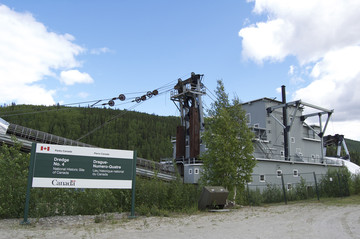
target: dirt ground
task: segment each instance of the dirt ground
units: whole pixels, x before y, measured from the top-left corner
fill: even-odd
[[[298,203],[293,205],[280,205],[265,207],[245,207],[237,209],[233,209],[228,212],[205,212],[194,215],[183,215],[168,217],[138,217],[134,219],[129,219],[123,214],[111,214],[99,216],[73,216],[53,217],[37,219],[30,219],[31,225],[19,225],[20,219],[12,219],[0,220],[0,238],[103,238],[188,238],[204,238],[208,239],[215,238],[290,238],[324,238],[329,239],[360,238],[360,205],[331,206],[318,203]]]

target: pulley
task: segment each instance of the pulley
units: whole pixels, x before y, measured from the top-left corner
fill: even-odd
[[[124,101],[126,98],[124,94],[120,94],[118,98],[120,101]]]
[[[112,107],[113,106],[115,105],[115,102],[112,100],[111,99],[108,103],[108,105]]]

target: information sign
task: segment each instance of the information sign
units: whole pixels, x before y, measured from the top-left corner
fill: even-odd
[[[125,189],[132,189],[133,160],[134,156],[133,151],[107,149],[99,148],[78,147],[70,146],[43,144],[37,144],[34,159],[34,165],[32,178],[32,187],[65,188],[102,188]]]
[[[31,187],[59,188],[92,188],[115,189],[132,189],[131,212],[130,218],[135,218],[135,196],[136,162],[136,151],[119,150],[96,148],[69,146],[46,144],[39,144],[33,143],[31,151],[30,163],[24,213],[24,219],[21,224],[29,224],[28,218],[30,195],[30,191]]]

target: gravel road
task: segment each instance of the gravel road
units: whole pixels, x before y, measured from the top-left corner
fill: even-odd
[[[95,223],[95,216],[73,216],[53,217],[37,219],[31,219],[32,224],[27,226],[19,225],[20,219],[12,219],[0,220],[0,238],[118,238],[188,238],[204,238],[208,239],[215,238],[264,238],[268,239],[275,238],[318,238],[331,239],[360,238],[360,205],[331,206],[318,203],[298,203],[293,205],[280,205],[264,207],[245,207],[224,212],[206,212],[193,215],[183,215],[168,217],[139,217],[135,219],[129,219],[123,214],[110,214],[96,217],[102,222]]]

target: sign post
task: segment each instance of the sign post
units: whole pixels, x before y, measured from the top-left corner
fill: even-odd
[[[131,210],[131,214],[129,218],[135,218],[135,192],[136,176],[136,166],[137,154],[135,150],[134,152],[133,168],[133,172],[132,187],[132,197]]]
[[[24,218],[21,224],[29,224],[28,217],[29,207],[30,195],[32,184],[32,178],[34,162],[35,151],[36,147],[36,143],[34,143],[32,144],[31,153],[29,167],[28,180],[27,184],[26,199],[24,213]]]
[[[28,217],[30,194],[31,187],[58,188],[93,188],[116,189],[132,189],[132,204],[131,217],[134,217],[136,166],[136,151],[120,150],[97,148],[80,147],[45,144],[39,144],[33,143],[31,152],[28,181],[23,224],[28,224]]]

